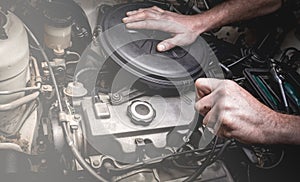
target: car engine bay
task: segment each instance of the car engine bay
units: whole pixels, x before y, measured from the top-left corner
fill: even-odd
[[[183,47],[177,47],[165,52],[157,52],[156,45],[171,35],[155,30],[131,30],[126,28],[122,21],[128,11],[155,6],[182,14],[191,15],[204,12],[222,2],[221,0],[147,0],[143,1],[121,0],[0,0],[0,177],[0,181],[16,182],[55,181],[193,181],[241,182],[248,181],[282,181],[288,178],[298,181],[300,177],[295,166],[300,162],[299,146],[279,145],[251,145],[241,143],[235,140],[217,137],[208,127],[202,126],[202,116],[194,109],[195,99],[195,90],[194,83],[197,78],[203,77],[233,80],[267,106],[276,111],[300,116],[300,2],[296,0],[287,1],[281,8],[272,14],[241,22],[230,24],[202,34],[193,44]]]

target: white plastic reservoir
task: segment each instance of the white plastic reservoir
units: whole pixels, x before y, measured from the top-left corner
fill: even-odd
[[[11,13],[5,14],[0,11],[0,26],[1,30],[0,45],[0,91],[14,90],[26,87],[26,81],[28,77],[29,65],[29,52],[28,39],[26,31],[20,19]],[[6,104],[18,98],[22,97],[25,93],[17,93],[19,94],[7,95],[0,95],[0,104]],[[5,34],[5,36],[2,35]]]

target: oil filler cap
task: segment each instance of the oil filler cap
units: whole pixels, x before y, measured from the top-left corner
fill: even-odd
[[[133,101],[128,107],[127,110],[127,114],[131,120],[131,122],[137,125],[147,126],[152,122],[156,115],[156,111],[155,110],[151,104],[145,101],[135,100],[137,101]]]

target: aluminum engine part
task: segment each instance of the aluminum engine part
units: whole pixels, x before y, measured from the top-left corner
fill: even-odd
[[[83,122],[85,130],[87,142],[98,152],[112,156],[117,160],[123,162],[134,162],[140,160],[140,157],[150,158],[154,157],[161,156],[163,152],[172,147],[177,148],[185,143],[184,139],[189,130],[192,129],[195,114],[194,107],[194,92],[189,92],[179,97],[174,97],[148,96],[138,97],[139,102],[148,103],[156,111],[156,115],[152,118],[153,120],[146,125],[142,125],[132,122],[132,116],[128,114],[128,108],[132,103],[136,103],[138,100],[134,100],[118,105],[112,105],[108,103],[101,103],[101,108],[99,108],[99,103],[93,103],[92,98],[84,98],[81,102],[81,110],[83,117]]]

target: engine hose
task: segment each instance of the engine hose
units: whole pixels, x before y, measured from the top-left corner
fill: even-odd
[[[65,138],[74,156],[81,166],[86,170],[93,176],[98,180],[102,182],[107,182],[107,181],[95,172],[86,162],[82,157],[80,153],[74,145],[74,143],[70,136],[69,137],[69,133],[67,129],[67,125],[64,121],[62,124],[62,127],[65,134]],[[59,109],[60,113],[64,113],[60,94],[54,73],[50,63],[49,59],[41,45],[35,36],[29,28],[24,24],[24,26],[27,31],[36,44],[40,50],[46,62],[48,63],[49,67],[49,72],[51,76],[52,81],[54,86],[57,98],[58,104]]]
[[[23,151],[19,145],[12,143],[0,143],[0,150],[11,150],[19,152],[23,152]]]
[[[25,96],[11,102],[7,104],[1,104],[0,107],[0,112],[2,112],[12,110],[18,108],[18,107],[27,103],[34,100],[39,96],[40,92],[38,91],[36,92],[35,92],[31,94]]]
[[[42,55],[49,66],[49,71],[54,87],[55,91],[57,95],[58,106],[60,111],[63,112],[63,108],[61,99],[60,94],[54,73],[50,63],[50,61],[43,48],[36,37],[30,29],[24,24],[23,24],[26,30],[35,43],[38,47],[39,50],[41,51]]]
[[[29,87],[13,90],[4,91],[0,91],[0,95],[9,95],[22,92],[29,91],[35,91],[40,90],[41,86],[41,78],[38,68],[36,59],[33,57],[31,57],[31,58],[36,75],[35,74],[36,80],[36,86]]]

